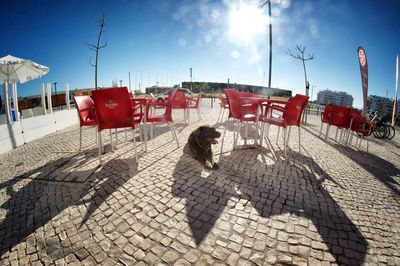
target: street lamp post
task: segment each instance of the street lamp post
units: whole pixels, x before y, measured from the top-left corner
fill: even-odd
[[[268,4],[269,20],[269,74],[268,83],[268,87],[271,88],[271,83],[272,65],[272,23],[271,4],[271,0],[269,0],[265,2],[260,6],[261,8]]]

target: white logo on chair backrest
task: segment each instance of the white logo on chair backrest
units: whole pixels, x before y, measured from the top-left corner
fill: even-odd
[[[106,104],[105,104],[107,108],[112,109],[113,109],[119,106],[118,105],[118,104],[114,102],[110,99],[109,99]]]

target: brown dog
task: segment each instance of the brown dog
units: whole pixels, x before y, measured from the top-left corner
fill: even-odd
[[[214,161],[214,157],[212,149],[211,144],[215,144],[219,142],[215,139],[220,137],[221,133],[214,128],[206,125],[201,126],[192,132],[189,137],[188,140],[189,147],[193,157],[197,160],[201,162],[206,168],[215,170],[219,168],[218,164]]]

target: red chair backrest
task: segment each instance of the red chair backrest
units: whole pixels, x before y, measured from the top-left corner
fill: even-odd
[[[141,117],[134,121],[134,112],[132,108],[131,98],[126,87],[119,87],[117,88],[105,89],[93,90],[92,95],[97,118],[98,128],[99,131],[110,128],[122,128],[133,127],[140,122]]]
[[[184,92],[180,91],[176,91],[174,99],[172,100],[173,106],[173,108],[178,109],[186,109],[188,105],[187,99]]]
[[[91,97],[87,95],[83,96],[73,96],[74,102],[75,102],[79,117],[80,121],[80,126],[87,126],[94,125],[95,123],[94,105],[93,101]]]
[[[324,123],[329,123],[331,119],[333,107],[333,105],[329,105],[325,106],[324,110],[321,114],[321,121]]]
[[[300,126],[300,123],[301,115],[308,101],[309,97],[304,95],[296,94],[294,97],[290,98],[288,102],[285,107],[286,111],[284,113],[282,117],[286,126],[297,125],[295,126]]]
[[[226,95],[227,101],[229,105],[230,115],[230,117],[237,118],[235,119],[240,119],[242,116],[242,110],[241,101],[237,94],[236,90],[228,88],[224,90],[224,92]]]
[[[328,124],[333,125],[340,128],[349,128],[351,119],[351,109],[350,107],[342,106],[338,106],[334,105],[332,111],[331,116],[331,120]]]

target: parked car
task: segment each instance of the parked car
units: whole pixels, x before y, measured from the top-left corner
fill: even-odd
[[[168,99],[168,92],[168,91],[161,94],[156,95],[155,98],[160,101],[164,101],[167,97]],[[185,93],[185,96],[191,98],[193,94],[189,89],[185,88],[178,88],[178,91],[181,91]]]

